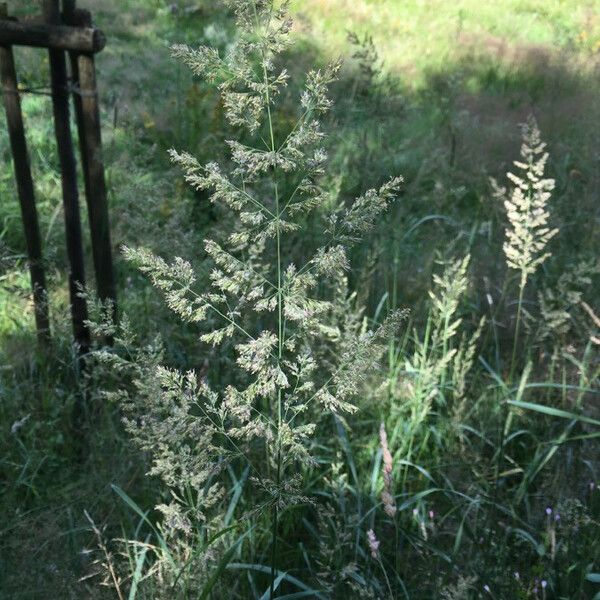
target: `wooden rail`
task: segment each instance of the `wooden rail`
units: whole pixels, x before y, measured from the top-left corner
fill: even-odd
[[[0,25],[0,39],[3,45],[16,45],[90,53],[98,53],[106,46],[106,40],[104,35],[100,30],[93,28],[80,28],[61,25],[49,25],[9,20],[1,20]]]

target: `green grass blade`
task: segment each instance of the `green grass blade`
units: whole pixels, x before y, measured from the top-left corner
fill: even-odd
[[[255,571],[271,575],[271,567],[266,565],[245,563],[231,563],[225,568],[232,570],[248,570]],[[320,593],[315,591],[298,579],[286,573],[283,573],[284,576],[283,579],[299,588],[305,592],[311,592],[315,594],[313,597],[321,600],[326,600],[326,596],[324,596]],[[281,571],[276,571],[277,575],[282,574]]]
[[[134,573],[132,579],[128,600],[135,600],[138,584],[141,579],[142,575],[142,571],[145,560],[146,554],[148,550],[148,546],[146,545],[142,548],[136,559],[136,564]],[[146,544],[147,544],[150,536],[147,536],[146,540]]]
[[[246,479],[247,479],[250,467],[248,465],[244,471],[240,479],[235,483],[234,490],[224,521],[224,525],[228,526],[232,518],[242,493]]]
[[[219,562],[216,569],[213,572],[209,580],[203,588],[201,593],[198,598],[198,600],[204,600],[207,598],[218,581],[223,572],[228,566],[234,554],[244,539],[250,532],[250,530],[248,530],[237,539],[234,543],[225,553]]]
[[[278,576],[273,583],[273,591],[276,591],[284,578],[286,574],[285,572],[281,572]],[[260,600],[271,600],[271,587],[269,584],[266,591],[261,595]]]
[[[539,404],[514,400],[509,400],[508,404],[524,409],[534,411],[548,415],[582,422],[594,425],[600,427],[600,421],[595,419],[560,409]]]
[[[119,496],[142,520],[147,523],[157,537],[161,548],[172,564],[176,564],[171,554],[168,549],[167,545],[160,533],[147,517],[147,512],[142,511],[138,504],[129,497],[124,490],[115,484],[111,484],[111,487]]]
[[[307,590],[284,595],[285,596],[281,596],[276,600],[295,600],[301,598],[316,598],[321,596],[318,590],[310,589],[312,590]]]

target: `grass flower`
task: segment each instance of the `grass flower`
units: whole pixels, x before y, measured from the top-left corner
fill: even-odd
[[[159,388],[168,388],[159,401],[164,414],[173,411],[172,430],[186,421],[192,429],[179,441],[164,442],[169,433],[154,420],[154,442],[144,435],[145,447],[169,456],[158,460],[156,470],[172,485],[178,481],[176,463],[182,459],[193,468],[194,489],[223,467],[230,457],[246,458],[264,503],[271,510],[271,597],[275,580],[280,512],[291,505],[306,502],[301,477],[291,474],[315,464],[310,452],[311,440],[325,414],[343,415],[356,411],[353,399],[383,353],[386,337],[398,322],[392,316],[377,331],[353,331],[347,305],[345,278],[349,267],[348,250],[372,229],[397,193],[402,179],[394,177],[377,189],[369,189],[352,203],[332,206],[321,186],[327,158],[319,119],[332,107],[326,91],[338,74],[339,63],[309,71],[298,99],[294,122],[280,132],[275,119],[289,76],[277,58],[290,43],[291,22],[285,6],[268,0],[230,0],[238,24],[238,39],[224,56],[212,47],[173,46],[172,55],[185,63],[195,75],[218,87],[227,120],[240,139],[227,140],[229,162],[202,164],[188,152],[170,150],[171,160],[181,168],[187,181],[194,189],[205,192],[227,215],[217,238],[204,241],[205,262],[209,267],[209,285],[199,289],[198,278],[190,263],[178,257],[171,264],[144,249],[126,249],[125,256],[139,267],[164,294],[168,306],[185,321],[202,328],[201,341],[236,353],[226,385],[209,375],[199,384],[192,373],[184,376],[162,368]],[[322,225],[317,245],[306,247],[301,263],[296,261],[292,252],[299,232],[306,227],[309,218]],[[394,510],[390,471],[386,501],[387,512]],[[198,452],[187,440],[205,440]],[[372,549],[376,541],[371,531]]]
[[[380,543],[372,529],[367,530],[367,536],[368,544],[371,555],[373,559],[377,560],[379,557],[379,551]]]
[[[393,494],[392,483],[393,460],[388,445],[388,441],[384,423],[382,422],[380,426],[380,443],[382,451],[383,461],[383,470],[384,488],[381,497],[385,513],[391,518],[395,517],[397,510]]]
[[[521,160],[513,162],[518,170],[517,174],[510,172],[506,175],[514,185],[510,198],[504,197],[504,202],[510,226],[506,231],[506,240],[503,247],[508,266],[520,272],[520,288],[525,287],[528,278],[550,255],[546,248],[549,241],[558,233],[558,228],[551,229],[548,225],[549,218],[548,203],[555,185],[554,179],[544,177],[546,164],[549,156],[535,120],[531,118],[522,127],[523,140],[520,152]]]
[[[547,249],[548,242],[558,233],[558,229],[549,227],[550,214],[548,210],[548,203],[555,185],[554,179],[544,177],[548,154],[535,119],[531,117],[522,127],[522,143],[520,151],[521,160],[514,162],[519,174],[508,172],[507,176],[514,186],[509,198],[505,189],[492,182],[495,196],[503,201],[509,222],[503,247],[508,267],[519,272],[519,295],[510,372],[512,379],[520,328],[524,291],[528,279],[551,254]]]

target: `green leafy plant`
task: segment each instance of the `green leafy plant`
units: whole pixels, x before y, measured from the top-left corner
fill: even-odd
[[[396,194],[402,179],[394,177],[378,189],[369,190],[348,206],[336,204],[320,185],[326,160],[318,118],[331,107],[326,88],[335,79],[339,64],[308,72],[295,123],[288,131],[276,131],[274,114],[289,74],[278,66],[278,55],[288,46],[291,23],[284,7],[276,9],[270,1],[232,1],[238,25],[238,40],[224,57],[211,47],[174,46],[173,55],[188,65],[195,74],[218,86],[228,122],[240,131],[244,141],[228,140],[231,165],[200,164],[190,153],[171,151],[171,159],[181,167],[190,186],[209,193],[212,202],[226,208],[226,230],[204,244],[211,286],[198,289],[198,278],[190,264],[180,257],[169,263],[145,249],[125,248],[125,254],[164,294],[168,306],[186,322],[202,327],[201,341],[235,355],[224,381],[212,381],[210,372],[203,377],[194,372],[181,373],[152,361],[135,378],[134,392],[117,394],[128,415],[125,424],[135,440],[153,455],[152,475],[159,476],[172,492],[172,502],[159,506],[171,545],[178,536],[194,537],[199,523],[207,533],[225,525],[217,507],[223,499],[221,476],[231,462],[246,462],[254,489],[254,511],[271,513],[271,598],[276,587],[280,514],[295,505],[312,501],[304,495],[300,472],[315,463],[310,448],[313,436],[329,415],[352,414],[356,409],[353,399],[382,356],[388,334],[394,331],[402,315],[392,315],[376,330],[357,329],[346,305],[347,250],[371,230]],[[311,212],[322,222],[322,243],[305,250],[303,263],[293,262],[291,251]]]

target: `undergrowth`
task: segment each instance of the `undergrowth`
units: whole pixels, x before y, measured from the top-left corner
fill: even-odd
[[[600,497],[598,477],[600,319],[595,301],[599,273],[592,175],[578,170],[588,145],[582,143],[577,166],[559,143],[544,143],[547,115],[522,116],[520,150],[514,129],[501,149],[491,148],[476,170],[467,169],[481,148],[466,136],[477,128],[459,106],[478,85],[489,96],[526,89],[533,99],[538,85],[525,70],[508,74],[469,57],[448,77],[425,73],[416,92],[391,67],[379,36],[358,31],[347,34],[349,61],[326,61],[306,42],[285,8],[267,0],[233,1],[228,8],[134,5],[159,17],[163,33],[196,12],[216,20],[205,26],[200,47],[183,28],[171,50],[174,62],[157,70],[174,78],[177,94],[157,99],[161,111],[123,112],[118,97],[110,100],[111,131],[106,146],[115,238],[125,243],[118,266],[123,316],[118,324],[109,322],[89,291],[96,340],[112,334],[114,347],[95,346],[84,374],[76,374],[76,352],[70,347],[58,222],[61,204],[51,176],[37,181],[51,284],[55,352],[32,355],[26,275],[13,205],[2,207],[2,295],[13,303],[0,313],[7,366],[2,372],[0,492],[7,519],[2,529],[2,587],[10,597],[223,598],[592,598],[600,595]],[[47,131],[39,127],[32,142],[34,167],[53,173]],[[82,431],[74,429],[71,410],[83,398],[87,412]],[[28,118],[40,125],[45,115],[41,99],[25,105]],[[20,564],[37,565],[28,590],[22,590]]]

